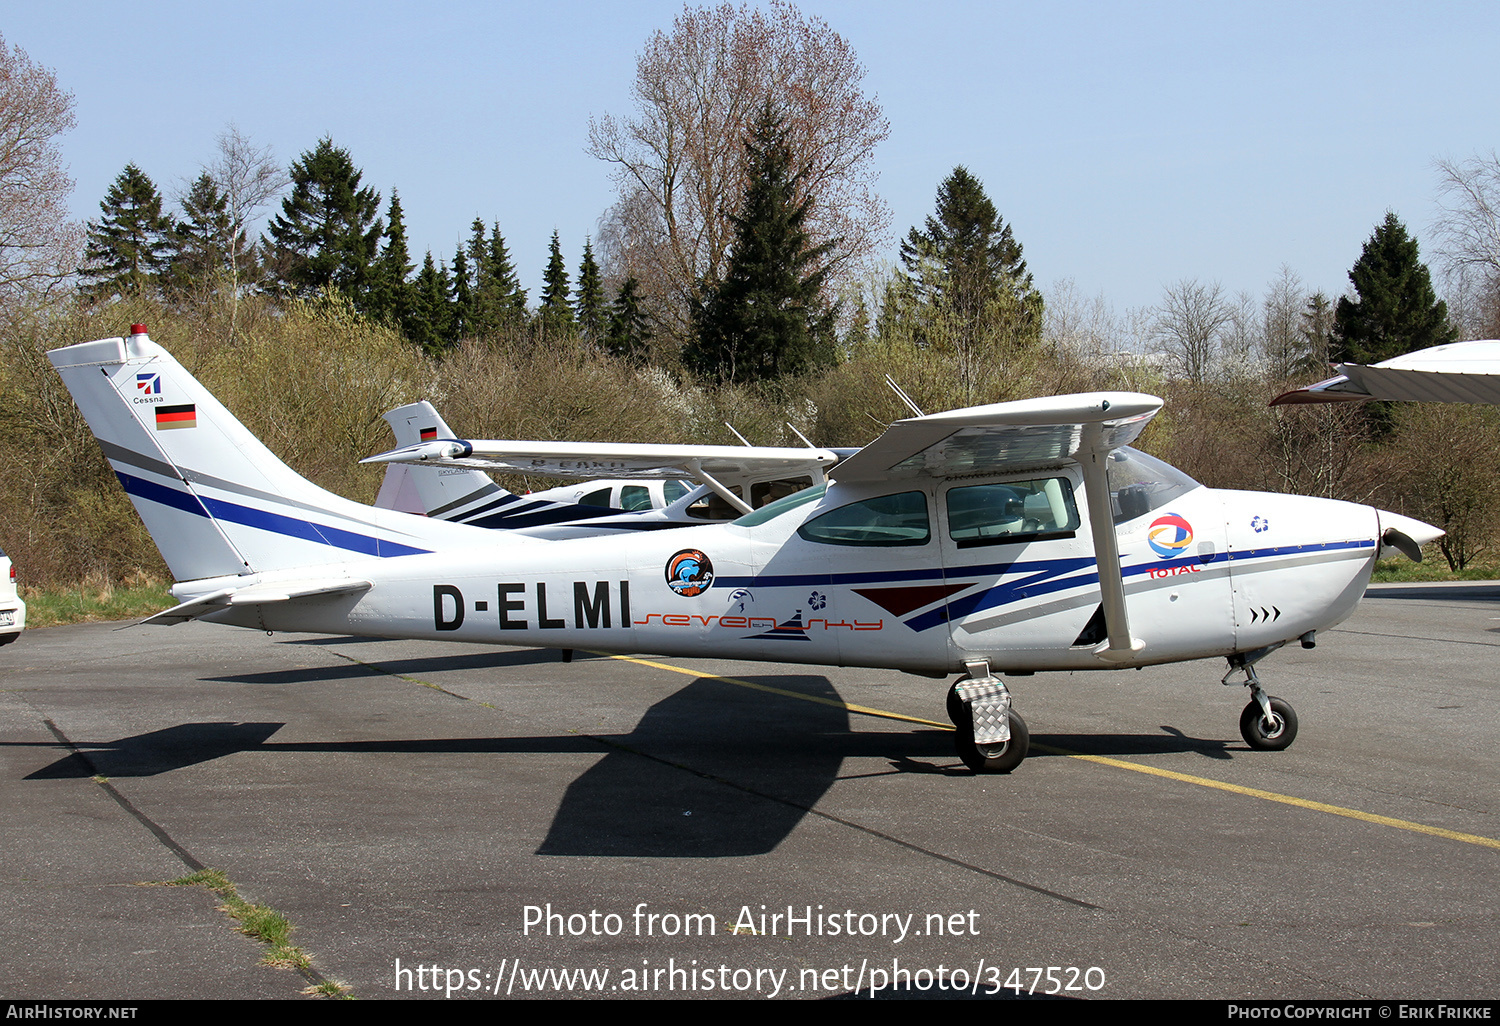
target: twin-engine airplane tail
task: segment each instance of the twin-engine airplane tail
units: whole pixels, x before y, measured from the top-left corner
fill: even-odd
[[[369,507],[341,498],[307,481],[277,458],[169,354],[150,340],[143,325],[132,325],[132,335],[79,344],[50,352],[50,357],[178,581],[235,577],[376,558],[417,554],[457,545],[493,544],[493,535],[464,527]],[[329,582],[320,582],[318,590],[334,590]]]

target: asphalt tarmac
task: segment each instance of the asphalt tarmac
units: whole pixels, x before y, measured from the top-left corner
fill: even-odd
[[[106,624],[30,631],[0,653],[0,898],[13,942],[0,947],[0,997],[15,999],[287,998],[328,980],[357,997],[837,997],[890,985],[880,995],[1008,997],[1033,990],[1080,998],[1497,998],[1500,987],[1500,585],[1379,588],[1312,652],[1289,646],[1259,664],[1263,682],[1297,709],[1301,734],[1287,752],[1250,751],[1237,732],[1246,689],[1220,686],[1222,663],[1015,678],[1011,686],[1033,735],[1032,756],[1011,776],[973,777],[956,759],[942,709],[946,683],[896,673],[641,657],[637,660],[535,650],[278,635],[200,624],[122,629]],[[205,866],[223,871],[245,898],[282,912],[313,964],[306,972],[259,965],[265,946],[237,932],[206,888],[163,885]]]

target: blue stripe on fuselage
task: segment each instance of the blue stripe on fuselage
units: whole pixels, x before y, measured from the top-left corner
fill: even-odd
[[[152,482],[117,471],[117,476],[128,494],[210,519],[219,519],[360,554],[382,558],[426,553],[430,551],[383,539],[273,513],[213,498],[200,499],[191,493]]]

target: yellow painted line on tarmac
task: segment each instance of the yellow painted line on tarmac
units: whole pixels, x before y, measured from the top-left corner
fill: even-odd
[[[1084,754],[1034,743],[1035,748],[1073,758],[1265,800],[1409,831],[1477,845],[1500,849],[1500,840],[1446,829],[1268,791],[1196,776],[1108,757]]]
[[[1500,840],[1376,814],[1136,763],[1110,757],[1091,755],[1034,742],[1032,747],[1049,753],[1120,769],[1132,771],[1213,789],[1459,842],[1500,849]],[[865,715],[925,725],[947,730],[955,729],[949,724],[842,702],[738,679],[630,656],[596,653],[611,658],[694,677],[712,679],[772,694],[834,707]]]
[[[693,670],[637,657],[604,653],[593,653],[614,659],[695,677],[716,680],[763,692],[838,708],[870,716],[951,729],[950,725],[924,719],[847,703],[725,676]]]

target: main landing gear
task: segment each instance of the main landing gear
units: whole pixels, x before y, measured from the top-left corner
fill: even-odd
[[[1278,751],[1288,748],[1297,736],[1298,722],[1295,712],[1290,704],[1279,698],[1271,696],[1264,690],[1255,672],[1254,663],[1274,649],[1269,648],[1247,653],[1237,654],[1229,658],[1230,668],[1221,682],[1226,685],[1231,683],[1230,679],[1238,670],[1245,673],[1244,685],[1251,689],[1252,698],[1240,716],[1241,735],[1250,747],[1257,750]]]
[[[975,773],[1007,773],[1019,766],[1029,751],[1029,732],[1025,723],[1011,708],[1011,696],[1002,680],[992,673],[987,659],[967,663],[968,675],[955,683],[947,694],[947,712],[956,729],[955,742],[957,753],[966,766]]]

